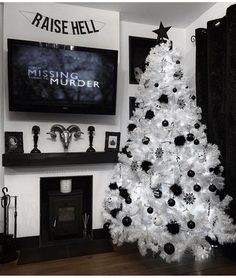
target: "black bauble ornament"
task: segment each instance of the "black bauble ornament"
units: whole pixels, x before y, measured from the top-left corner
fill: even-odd
[[[146,145],[150,142],[150,138],[149,138],[145,136],[142,140],[142,143]]]
[[[149,120],[153,118],[155,115],[153,111],[151,110],[149,110],[146,112],[145,119],[149,119]]]
[[[125,188],[119,187],[120,194],[121,198],[122,196],[125,200],[128,196],[129,198],[129,194],[127,189]]]
[[[172,90],[175,94],[177,92],[177,88],[173,88]]]
[[[168,103],[168,96],[164,94],[162,94],[158,100],[160,101],[158,102],[164,103]]]
[[[208,191],[215,192],[216,190],[216,186],[213,184],[211,184],[208,189],[210,190]]]
[[[175,252],[175,248],[173,244],[169,243],[166,243],[164,246],[164,251],[169,255],[173,254]]]
[[[143,161],[141,165],[142,170],[146,172],[149,170],[152,165],[153,164],[149,161]]]
[[[183,146],[185,142],[186,141],[184,136],[182,135],[175,137],[174,142],[176,146]]]
[[[161,190],[157,188],[153,188],[152,191],[153,189],[154,197],[158,199],[162,197],[162,191]]]
[[[111,190],[115,190],[118,189],[117,183],[115,181],[114,183],[110,183],[109,187]]]
[[[131,204],[132,203],[132,199],[128,196],[129,197],[126,197],[125,201],[127,204]]]
[[[182,191],[182,187],[177,184],[175,184],[171,186],[170,189],[173,193],[176,197],[177,196],[181,195]]]
[[[193,170],[189,170],[187,173],[188,176],[190,177],[194,177],[195,176],[195,172]]]
[[[198,123],[197,123],[193,126],[197,129],[199,129],[200,128],[200,124]]]
[[[105,231],[109,231],[110,224],[111,223],[107,222],[105,224],[104,222],[103,228]]]
[[[196,98],[195,95],[191,96],[192,101],[193,100],[197,99]]]
[[[166,120],[163,120],[162,122],[162,126],[167,127],[169,124],[170,123]]]
[[[201,190],[201,186],[197,184],[196,183],[193,187],[194,191],[199,192]]]
[[[159,83],[155,83],[154,86],[157,87],[159,86]]]
[[[195,228],[195,222],[191,220],[187,222],[187,224],[188,228],[193,229]]]
[[[149,214],[153,213],[153,208],[152,207],[148,207],[147,211]]]
[[[131,123],[132,124],[129,124],[127,128],[128,128],[129,131],[133,131],[137,126],[136,125]]]
[[[218,175],[221,171],[220,172],[220,167],[218,166],[214,168],[213,171],[215,175]]]
[[[123,218],[122,221],[123,225],[127,227],[131,225],[132,221],[133,220],[129,217],[127,216]]]
[[[188,133],[187,136],[187,140],[189,141],[193,141],[194,139],[194,134],[190,133]]]
[[[173,199],[169,199],[168,201],[168,205],[172,207],[175,205],[175,200]]]
[[[195,139],[194,142],[195,145],[198,145],[199,144],[199,140],[197,139]]]
[[[166,225],[166,226],[168,230],[171,234],[178,234],[179,232],[180,226],[177,222],[173,221],[171,221],[171,222]]]
[[[118,213],[121,209],[119,208],[114,208],[116,209],[112,209],[110,212],[110,214],[111,214],[113,218],[117,218],[116,217]]]
[[[212,172],[214,171],[214,168],[211,167],[210,169],[209,167],[209,171]]]
[[[176,64],[180,64],[180,61],[178,60],[176,60]]]

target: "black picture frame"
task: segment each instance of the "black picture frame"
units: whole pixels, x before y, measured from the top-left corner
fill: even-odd
[[[23,132],[5,132],[5,152],[6,154],[13,153],[24,153],[23,146]]]
[[[105,135],[105,152],[109,151],[114,152],[119,152],[120,144],[120,132],[106,132]]]
[[[137,68],[141,69],[143,73],[145,70],[145,61],[152,47],[156,46],[157,42],[157,40],[156,39],[146,38],[141,37],[129,36],[129,83],[132,84],[137,84],[139,83],[135,77],[134,71],[136,67]]]
[[[133,116],[135,109],[135,105],[136,97],[129,97],[129,119]]]

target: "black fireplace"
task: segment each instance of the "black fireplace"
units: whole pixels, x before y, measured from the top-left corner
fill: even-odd
[[[50,245],[69,242],[73,240],[84,238],[92,236],[92,176],[68,176],[66,177],[49,177],[40,179],[40,232],[41,246],[50,244]],[[61,183],[66,180],[71,181],[71,187],[69,191],[62,190]]]

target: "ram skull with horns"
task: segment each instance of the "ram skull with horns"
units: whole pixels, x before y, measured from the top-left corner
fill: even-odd
[[[56,139],[57,135],[56,134],[57,131],[59,133],[61,141],[62,141],[64,148],[65,151],[68,151],[68,147],[70,143],[73,132],[74,134],[75,139],[78,139],[83,133],[77,125],[70,125],[70,126],[66,128],[62,125],[58,124],[56,124],[51,127],[50,132],[47,132],[47,134],[50,134],[52,139]]]

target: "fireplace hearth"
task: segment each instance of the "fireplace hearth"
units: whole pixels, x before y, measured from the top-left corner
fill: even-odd
[[[63,244],[71,242],[75,240],[92,236],[92,176],[69,176],[65,177],[49,177],[40,179],[40,238],[41,246]],[[61,186],[62,181],[66,179],[71,180],[71,191],[63,193]]]

